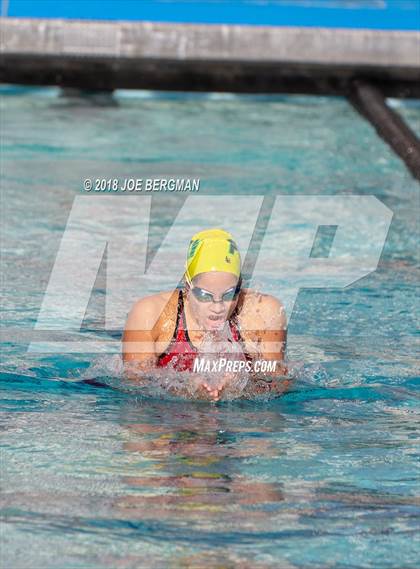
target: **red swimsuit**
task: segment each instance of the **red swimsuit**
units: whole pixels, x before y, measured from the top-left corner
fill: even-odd
[[[180,289],[178,299],[178,304],[176,325],[172,339],[165,352],[158,357],[157,366],[162,367],[169,366],[178,371],[192,371],[198,351],[191,342],[188,332],[186,324],[182,291]],[[229,323],[233,341],[243,343],[238,327],[230,319]],[[249,356],[245,355],[248,360]]]

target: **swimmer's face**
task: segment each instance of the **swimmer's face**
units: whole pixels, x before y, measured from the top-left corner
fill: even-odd
[[[208,301],[204,302],[197,297],[189,287],[188,294],[189,305],[194,318],[201,327],[207,330],[216,330],[222,328],[225,322],[228,318],[235,308],[238,301],[238,296],[233,300],[226,300],[238,283],[238,278],[234,275],[230,273],[211,271],[213,272],[202,273],[193,278],[192,287],[198,287],[202,291],[196,291],[201,298],[211,298],[204,293],[211,293],[217,302]],[[221,302],[224,293],[228,293],[223,301]]]

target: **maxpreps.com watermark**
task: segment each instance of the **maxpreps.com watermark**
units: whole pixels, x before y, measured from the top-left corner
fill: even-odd
[[[188,178],[149,178],[145,179],[139,178],[88,178],[83,181],[83,189],[87,192],[126,192],[130,193],[135,192],[198,192],[200,188],[200,179],[196,178],[192,179]]]
[[[194,360],[193,371],[196,373],[205,373],[212,372],[216,373],[229,372],[227,373],[234,372],[235,373],[244,371],[248,373],[253,372],[259,373],[260,372],[276,372],[277,364],[277,360],[257,360],[253,361],[235,360],[229,360],[223,357],[216,360],[211,361],[206,358],[197,358]]]

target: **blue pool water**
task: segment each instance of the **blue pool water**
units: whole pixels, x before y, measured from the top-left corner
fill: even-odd
[[[343,99],[300,97],[249,97],[118,92],[113,101],[60,97],[56,89],[2,89],[2,168],[1,221],[3,290],[1,386],[2,390],[1,502],[2,524],[1,566],[11,568],[247,567],[252,568],[418,568],[419,550],[415,537],[419,527],[416,338],[418,316],[416,304],[418,215],[418,185],[373,130]],[[81,193],[82,179],[89,177],[201,177],[201,194],[282,195],[375,195],[395,213],[377,271],[345,289],[301,290],[290,321],[288,355],[299,367],[292,389],[280,398],[264,402],[242,400],[217,404],[142,397],[141,392],[128,389],[118,374],[118,355],[28,353],[28,347],[73,199]],[[100,339],[104,283],[98,278],[82,335]],[[167,196],[161,202],[153,238],[159,244],[159,227],[165,227],[179,196]],[[415,130],[419,130],[420,105],[393,102]],[[101,386],[81,382],[93,370]]]

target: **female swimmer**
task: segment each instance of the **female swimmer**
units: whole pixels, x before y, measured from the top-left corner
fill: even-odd
[[[275,297],[242,287],[240,254],[231,234],[221,229],[210,229],[198,233],[192,237],[188,250],[185,274],[182,288],[149,296],[138,300],[129,313],[123,337],[123,358],[128,378],[135,379],[141,377],[142,373],[166,367],[179,371],[191,372],[190,378],[200,384],[201,393],[214,400],[218,400],[224,390],[245,368],[256,381],[264,377],[264,390],[283,391],[289,383],[283,379],[286,371],[284,361],[286,342],[286,317],[282,304]],[[209,345],[209,338],[222,349],[217,354],[219,360],[203,360],[203,345]],[[203,379],[203,371],[215,371],[216,383]],[[279,383],[276,378],[284,380]]]

